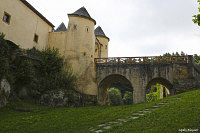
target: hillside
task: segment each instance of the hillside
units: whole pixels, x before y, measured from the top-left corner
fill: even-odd
[[[167,98],[156,102],[138,104],[134,105],[126,106],[106,107],[108,106],[97,107],[69,108],[52,108],[35,105],[31,105],[26,103],[20,102],[11,103],[7,107],[0,109],[0,132],[6,133],[9,132],[15,132],[24,133],[33,132],[52,133],[56,132],[60,133],[64,132],[73,133],[104,132],[126,133],[129,132],[146,132],[159,133],[161,132],[170,133],[187,130],[192,130],[197,131],[196,129],[200,128],[200,90],[196,90]]]

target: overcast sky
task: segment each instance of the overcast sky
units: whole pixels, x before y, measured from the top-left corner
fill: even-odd
[[[192,16],[197,13],[198,9],[198,5],[196,0],[26,0],[31,4],[50,21],[57,27],[63,21],[67,27],[68,21],[67,13],[72,13],[83,6],[87,9],[92,18],[97,21],[96,27],[100,25],[104,31],[106,35],[110,38],[109,47],[109,57],[122,57],[145,56],[149,56],[162,55],[163,53],[170,52],[183,51],[188,54],[200,54],[200,27],[192,23]]]

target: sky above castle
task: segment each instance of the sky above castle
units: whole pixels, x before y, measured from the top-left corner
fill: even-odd
[[[198,5],[196,0],[47,0],[26,0],[31,4],[50,21],[57,27],[63,21],[67,27],[68,21],[67,13],[72,13],[83,6],[86,8],[92,18],[96,20],[97,24],[96,27],[100,25],[104,31],[106,35],[110,38],[109,47],[109,57],[122,57],[145,56],[151,56],[162,55],[163,53],[170,52],[183,51],[188,54],[200,54],[200,27],[192,23],[192,16],[197,13],[198,9]]]

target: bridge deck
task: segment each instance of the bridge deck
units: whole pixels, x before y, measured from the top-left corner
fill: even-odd
[[[189,63],[189,56],[148,56],[144,57],[117,57],[101,58],[95,58],[95,63],[98,64],[135,64],[142,63],[140,64],[145,63]]]

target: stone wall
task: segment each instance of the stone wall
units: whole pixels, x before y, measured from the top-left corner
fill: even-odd
[[[71,15],[69,15],[69,21],[67,31],[63,32],[51,32],[49,35],[49,39],[48,46],[50,47],[54,47],[59,49],[60,53],[71,66],[73,68],[73,72],[77,75],[78,81],[77,91],[84,94],[91,95],[97,95],[96,77],[94,60],[95,46],[95,38],[94,29],[95,23],[91,20],[83,17],[79,17]]]
[[[198,72],[196,67],[194,67],[193,63],[142,63],[140,64],[98,64],[96,65],[97,77],[97,82],[99,91],[97,92],[105,92],[103,93],[98,93],[98,97],[107,97],[105,96],[99,96],[102,95],[107,95],[106,90],[108,89],[109,85],[112,81],[109,77],[116,75],[118,75],[118,79],[116,80],[124,79],[128,80],[133,88],[133,102],[136,103],[145,102],[146,98],[146,89],[150,86],[159,83],[169,88],[170,94],[172,95],[176,93],[179,93],[192,90],[199,87],[200,85],[200,73]],[[105,99],[100,101],[99,100],[100,104],[105,104]],[[107,82],[103,81],[107,79]],[[105,90],[100,90],[103,89]]]
[[[9,97],[11,89],[9,82],[5,79],[2,79],[0,83],[0,108],[6,105],[8,102]]]
[[[39,103],[46,106],[57,107],[73,107],[88,106],[92,106],[97,104],[97,100],[96,96],[91,95],[87,95],[72,91],[71,94],[69,90],[66,94],[64,91],[60,90],[53,90],[55,91],[50,91],[47,93],[41,96]]]

